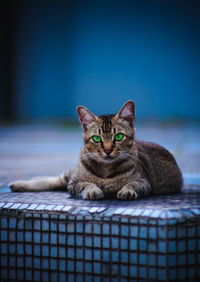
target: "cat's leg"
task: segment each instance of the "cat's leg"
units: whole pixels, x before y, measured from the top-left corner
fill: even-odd
[[[67,190],[68,181],[68,177],[67,173],[65,174],[63,174],[57,177],[40,177],[26,181],[15,181],[8,184],[9,186],[13,192],[28,192],[47,191],[58,190],[62,189],[66,189]]]
[[[149,182],[145,179],[137,179],[137,180],[129,182],[121,188],[117,194],[117,198],[121,200],[133,200],[135,199],[144,197],[149,195],[151,191],[151,186]]]
[[[103,192],[96,184],[88,182],[79,182],[73,181],[71,182],[70,182],[67,189],[70,194],[75,195],[80,195],[83,199],[88,200],[99,200],[104,198],[104,196]]]

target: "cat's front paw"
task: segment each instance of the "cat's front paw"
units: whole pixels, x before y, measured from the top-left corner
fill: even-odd
[[[104,195],[101,189],[94,184],[90,184],[92,185],[87,186],[81,193],[82,198],[86,200],[99,200],[104,198]]]
[[[15,181],[8,184],[8,185],[13,192],[24,192],[29,190],[29,187],[26,181]]]
[[[123,186],[121,190],[117,193],[117,198],[121,200],[132,200],[137,199],[138,195],[137,194],[132,187],[131,187],[127,185],[126,185],[124,186]]]

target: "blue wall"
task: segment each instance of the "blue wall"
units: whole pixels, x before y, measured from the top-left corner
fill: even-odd
[[[162,118],[179,117],[200,118],[200,81],[200,39],[199,35],[200,19],[199,1],[168,1],[164,0],[156,1],[125,1],[102,1],[46,1],[20,0],[16,18],[14,56],[14,91],[13,100],[16,105],[15,115],[22,118],[47,117],[76,117],[75,106],[79,104],[85,105],[98,114],[116,112],[126,100],[131,99],[135,100],[137,117],[151,117]]]

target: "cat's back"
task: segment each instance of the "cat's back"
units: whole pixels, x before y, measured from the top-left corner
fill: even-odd
[[[164,193],[171,193],[180,191],[183,184],[182,175],[174,157],[168,150],[161,146],[157,144],[150,142],[136,140],[136,144],[138,151],[138,156],[145,169],[146,169],[149,176],[151,178],[153,193],[157,194]]]

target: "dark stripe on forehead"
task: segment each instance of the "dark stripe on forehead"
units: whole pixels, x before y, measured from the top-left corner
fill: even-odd
[[[112,125],[112,121],[111,121],[114,115],[103,115],[105,116],[101,116],[102,121],[102,125],[101,128],[104,134],[105,133],[111,133]]]

